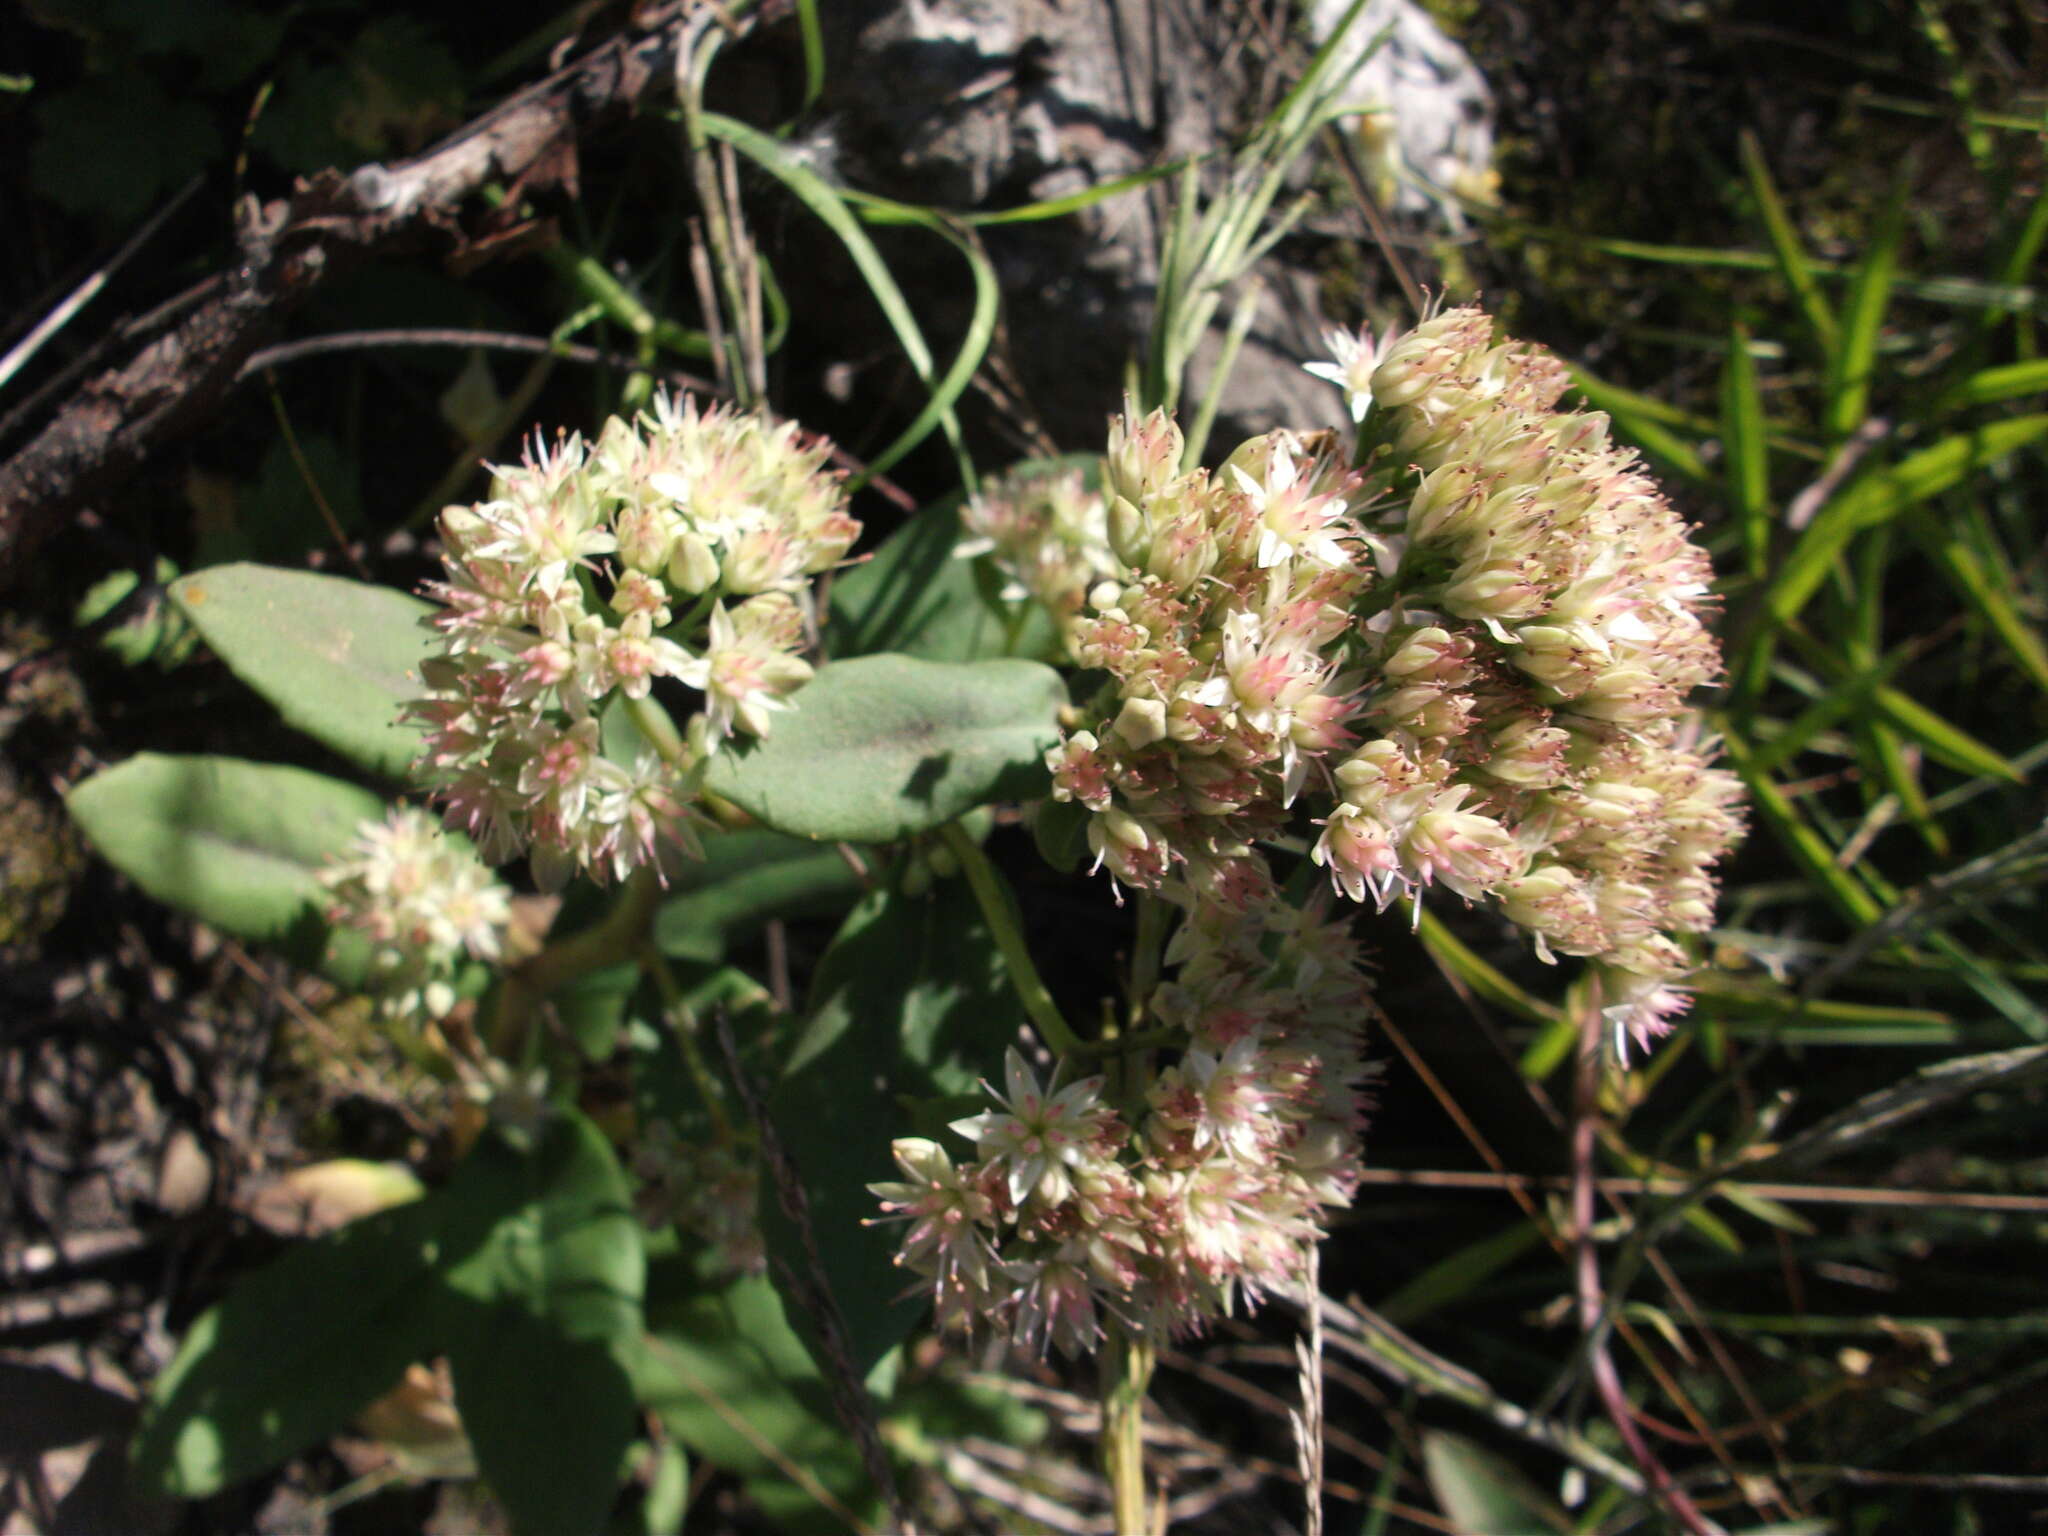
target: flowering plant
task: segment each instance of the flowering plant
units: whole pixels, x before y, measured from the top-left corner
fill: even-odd
[[[965,505],[958,557],[991,563],[998,639],[976,659],[817,655],[837,629],[821,590],[861,536],[826,446],[764,416],[663,394],[594,435],[537,440],[479,502],[440,517],[442,572],[422,608],[338,579],[241,568],[186,579],[180,606],[228,662],[334,748],[380,768],[406,743],[405,772],[449,828],[317,775],[217,761],[128,765],[81,787],[73,802],[112,858],[218,923],[273,936],[296,888],[314,903],[325,936],[300,951],[445,1057],[498,1157],[552,1169],[569,1208],[612,1201],[634,1259],[612,1282],[638,1297],[650,1233],[684,1233],[703,1274],[758,1286],[763,1268],[821,1328],[822,1362],[852,1389],[919,1320],[1068,1355],[1108,1350],[1121,1414],[1104,1447],[1118,1486],[1139,1487],[1133,1425],[1155,1350],[1273,1294],[1301,1295],[1322,1233],[1358,1193],[1375,1002],[1359,909],[1485,906],[1530,935],[1542,960],[1582,956],[1619,1048],[1646,1048],[1684,1006],[1685,938],[1711,922],[1715,863],[1739,831],[1735,788],[1685,709],[1719,662],[1705,625],[1706,560],[1602,416],[1558,410],[1564,374],[1542,350],[1496,341],[1483,313],[1452,308],[1400,336],[1332,338],[1351,430],[1269,431],[1204,469],[1165,411],[1114,419],[1098,474],[1034,473],[992,484]],[[1055,864],[1083,858],[1136,913],[1121,1004],[1093,1033],[1071,1025],[1032,958],[1001,875],[962,813],[1024,801]],[[808,1028],[778,1048],[774,1000],[688,935],[718,907],[720,859],[738,880],[767,858],[830,907],[866,887],[817,975]],[[258,794],[307,873],[255,913],[204,878],[178,887],[126,831],[165,775],[244,817]],[[594,1322],[509,1269],[478,1283],[610,1342],[584,1387],[597,1402],[661,1399],[632,1349],[639,1301]],[[619,887],[606,912],[515,956],[512,889],[488,870],[522,858],[539,900],[576,879]],[[285,601],[347,613],[346,654],[281,657],[257,617]],[[578,1107],[577,1081],[622,1048],[644,1088],[629,1126],[604,1135]],[[410,1360],[447,1352],[459,1403],[490,1375],[482,1338],[441,1325],[393,1346]],[[839,582],[832,602],[857,619],[886,607],[912,527]],[[192,1347],[159,1392],[167,1456],[219,1357]],[[833,1084],[864,1072],[915,1110],[886,1173],[887,1125]],[[334,683],[391,659],[373,732]],[[594,1035],[568,999],[604,973],[621,977]],[[1034,633],[1071,678],[1002,652]],[[932,882],[964,877],[972,902],[932,905]],[[518,1484],[501,1446],[481,1443],[486,1474]],[[489,1203],[460,1178],[434,1201]],[[647,1046],[621,1046],[618,1021],[639,1018]]]
[[[463,1168],[521,1163],[565,1209],[612,1210],[614,1310],[592,1319],[573,1301],[574,1256],[535,1294],[526,1268],[426,1271],[423,1295],[479,1287],[606,1344],[581,1387],[595,1404],[663,1400],[635,1346],[652,1235],[681,1233],[701,1277],[779,1289],[820,1327],[820,1362],[852,1393],[928,1309],[939,1327],[1112,1362],[1105,1458],[1120,1489],[1141,1488],[1135,1424],[1155,1350],[1275,1294],[1304,1295],[1320,1237],[1359,1189],[1376,1005],[1359,909],[1484,906],[1529,934],[1542,960],[1581,956],[1618,1048],[1646,1048],[1684,1006],[1685,939],[1712,921],[1715,863],[1739,831],[1735,786],[1685,710],[1714,671],[1704,556],[1602,416],[1558,410],[1564,374],[1544,351],[1496,340],[1483,313],[1451,308],[1399,336],[1331,338],[1351,430],[1270,431],[1204,469],[1167,412],[1115,418],[1098,473],[1036,472],[990,484],[962,509],[958,554],[997,573],[962,596],[1003,621],[962,659],[889,654],[887,634],[821,662],[822,648],[893,604],[916,523],[859,569],[842,569],[861,532],[825,445],[763,415],[662,394],[594,435],[538,439],[477,504],[446,509],[425,606],[334,578],[234,567],[181,582],[180,607],[227,662],[327,744],[375,769],[401,768],[446,825],[320,776],[217,759],[127,764],[81,787],[73,804],[112,858],[209,919],[296,947],[447,1065],[484,1143]],[[1023,803],[1056,865],[1085,861],[1135,917],[1121,1002],[1093,1032],[1073,1026],[1039,972],[973,810]],[[779,1045],[781,1006],[724,957],[734,882],[764,860],[796,876],[791,893],[854,909],[818,966],[807,1028]],[[173,878],[134,824],[170,785],[292,853],[305,875],[254,908],[202,859]],[[402,1364],[447,1353],[458,1405],[491,1378],[488,1338],[440,1321],[395,1340]],[[159,1390],[157,1454],[181,1462],[187,1394],[214,1390],[220,1355],[193,1344]],[[343,649],[282,653],[261,616],[285,603],[346,617]],[[629,1124],[601,1132],[576,1085],[620,1052],[640,1088]],[[563,905],[556,936],[514,948],[514,904],[568,891],[616,885],[605,910]],[[499,1220],[483,1173],[437,1192],[413,1221]],[[885,1178],[890,1126],[840,1090],[853,1072],[910,1109]],[[500,1488],[519,1485],[505,1445],[481,1440],[476,1455]],[[933,904],[933,882],[964,879],[972,901]],[[524,859],[531,899],[489,871]],[[366,731],[358,705],[369,674],[383,715]],[[578,996],[613,975],[594,1021]],[[1069,670],[1002,654],[1024,644]]]

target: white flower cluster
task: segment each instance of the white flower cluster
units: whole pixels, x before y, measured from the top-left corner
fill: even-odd
[[[839,562],[860,532],[820,446],[801,439],[793,426],[660,395],[635,422],[613,417],[591,445],[575,435],[533,450],[521,466],[497,469],[490,500],[442,513],[446,580],[428,589],[445,607],[434,619],[444,650],[423,669],[431,694],[411,711],[429,730],[423,762],[438,778],[437,796],[493,864],[530,850],[536,881],[554,889],[577,868],[603,879],[698,847],[692,825],[693,770],[735,732],[761,737],[813,672],[801,655],[810,625],[810,579]],[[680,766],[643,751],[630,768],[605,755],[598,713],[608,699],[643,700],[662,676],[698,691],[705,701],[686,729]]]
[[[1179,929],[1168,954],[1179,970],[1156,1000],[1161,1020],[1187,1031],[1180,1061],[1154,1079],[1140,1102],[1120,1109],[1105,1102],[1102,1077],[1044,1087],[1018,1052],[1010,1051],[998,1107],[951,1127],[976,1146],[973,1160],[957,1164],[937,1142],[911,1137],[893,1144],[902,1180],[871,1186],[893,1217],[908,1223],[898,1260],[929,1283],[941,1324],[1001,1328],[1026,1347],[1079,1353],[1093,1346],[1106,1315],[1131,1331],[1161,1339],[1189,1331],[1276,1286],[1299,1280],[1306,1247],[1321,1238],[1325,1209],[1348,1204],[1355,1186],[1362,1113],[1362,1032],[1373,1007],[1348,925],[1288,907],[1269,896],[1247,910],[1200,906]]]
[[[1104,472],[1110,550],[1122,573],[1095,586],[1068,632],[1075,659],[1113,674],[1096,727],[1072,732],[1049,757],[1056,798],[1087,806],[1095,855],[1121,884],[1228,899],[1259,839],[1280,830],[1301,795],[1327,810],[1313,852],[1342,894],[1379,905],[1438,884],[1467,900],[1488,900],[1534,936],[1539,953],[1593,957],[1618,1030],[1646,1043],[1685,1005],[1675,982],[1689,964],[1673,935],[1711,926],[1717,863],[1741,832],[1739,784],[1699,736],[1686,699],[1719,672],[1720,652],[1706,626],[1708,559],[1630,450],[1612,445],[1604,415],[1558,411],[1568,372],[1543,349],[1497,341],[1483,312],[1454,308],[1401,335],[1333,334],[1333,360],[1311,368],[1343,388],[1359,440],[1276,431],[1242,445],[1216,474],[1180,471],[1180,434],[1164,416],[1114,421]],[[1028,520],[994,551],[1012,574],[1079,564],[1066,548],[1052,562],[1030,546]]]
[[[1101,494],[1088,488],[1084,475],[1077,469],[1058,472],[1015,472],[987,486],[963,506],[962,523],[973,537],[962,541],[955,553],[963,558],[990,552],[1008,580],[1000,596],[1007,601],[1034,600],[1050,614],[1063,637],[1083,610],[1088,592],[1099,580],[1121,576],[1124,568],[1109,547],[1106,505]]]
[[[678,1226],[702,1243],[714,1272],[726,1275],[756,1274],[766,1270],[766,1246],[758,1218],[758,1163],[726,1142],[700,1142],[684,1139],[668,1119],[655,1119],[644,1126],[634,1142],[629,1168],[637,1183],[634,1201],[636,1216],[652,1231]]]
[[[1341,671],[1340,648],[1369,577],[1356,560],[1352,501],[1360,479],[1332,455],[1332,441],[1277,431],[1243,445],[1216,473],[1180,470],[1182,434],[1157,412],[1147,420],[1113,422],[1104,476],[1111,544],[1125,577],[1098,584],[1069,636],[1077,662],[1112,674],[1113,697],[1098,729],[1072,732],[1048,757],[1056,798],[1089,808],[1089,846],[1120,883],[1148,890],[1182,884],[1211,899],[1264,874],[1252,843],[1279,830],[1316,760],[1351,741],[1344,722],[1357,711],[1356,678]]]
[[[1539,952],[1594,957],[1616,1026],[1645,1045],[1686,1002],[1673,984],[1690,963],[1671,935],[1710,927],[1717,893],[1713,867],[1741,833],[1739,780],[1716,767],[1687,710],[1687,696],[1718,674],[1721,653],[1703,621],[1711,572],[1707,558],[1632,452],[1609,443],[1605,416],[1556,410],[1569,378],[1561,363],[1540,348],[1494,343],[1491,321],[1475,309],[1446,311],[1382,347],[1365,381],[1372,430],[1390,462],[1370,479],[1377,510],[1364,524],[1380,582],[1393,596],[1357,642],[1375,684],[1355,725],[1369,738],[1333,769],[1339,797],[1315,853],[1354,900],[1440,882],[1467,899],[1489,898],[1535,937]],[[1352,379],[1373,349],[1363,336],[1350,343]]]
[[[1558,411],[1567,372],[1542,349],[1495,343],[1487,316],[1459,308],[1385,341],[1342,335],[1318,372],[1344,387],[1358,440],[1277,430],[1242,445],[1215,473],[1182,469],[1182,436],[1164,415],[1114,421],[1103,471],[1107,552],[1074,549],[1076,521],[1017,509],[978,517],[1018,588],[1049,602],[1113,561],[1065,626],[1072,659],[1109,674],[1090,729],[1073,730],[1048,756],[1056,799],[1086,807],[1097,867],[1186,911],[1172,951],[1183,967],[1154,1003],[1182,1053],[1137,1103],[1108,1104],[1096,1078],[1046,1090],[1013,1054],[1001,1109],[955,1125],[977,1154],[962,1165],[929,1140],[897,1143],[904,1180],[876,1190],[909,1224],[901,1262],[932,1281],[942,1318],[1002,1320],[1024,1342],[1086,1347],[1105,1310],[1145,1333],[1185,1329],[1297,1272],[1328,1207],[1346,1201],[1358,1175],[1359,1030],[1371,1006],[1346,926],[1281,904],[1262,846],[1300,817],[1321,828],[1310,849],[1339,896],[1379,906],[1441,886],[1530,930],[1541,956],[1591,956],[1618,1038],[1648,1042],[1683,1005],[1687,956],[1674,937],[1712,923],[1716,864],[1740,833],[1739,788],[1690,723],[1686,697],[1718,672],[1719,652],[1704,624],[1709,563],[1631,452],[1610,445],[1603,415]]]
[[[387,1014],[441,1017],[455,1005],[453,982],[462,957],[495,961],[511,916],[510,893],[469,850],[452,839],[422,810],[399,806],[385,820],[365,822],[358,830],[351,856],[332,863],[320,876],[329,893],[328,921],[365,934],[373,946],[366,989],[377,994]]]

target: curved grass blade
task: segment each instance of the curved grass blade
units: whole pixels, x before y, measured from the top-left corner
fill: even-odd
[[[962,344],[946,374],[932,390],[926,406],[898,438],[869,462],[866,475],[885,472],[928,435],[964,392],[985,357],[994,334],[999,311],[1000,289],[992,263],[973,236],[960,233],[944,218],[929,212],[849,189],[843,196],[868,219],[873,209],[886,210],[888,223],[913,224],[938,234],[954,246],[970,266],[975,292],[973,310]],[[963,461],[963,481],[971,495],[977,486],[972,468]]]
[[[1752,634],[1743,664],[1734,670],[1746,676],[1758,676],[1773,644],[1775,630],[1796,616],[1834,570],[1843,551],[1856,533],[1879,525],[1962,482],[1965,478],[2048,434],[2048,412],[1990,423],[1973,431],[1952,436],[1915,453],[1895,466],[1864,475],[1826,504],[1801,536],[1771,584],[1757,631]]]
[[[1763,822],[1831,902],[1851,922],[1859,926],[1877,922],[1883,914],[1879,903],[1851,871],[1841,868],[1826,842],[1770,777],[1756,771],[1752,751],[1724,718],[1715,722],[1731,764],[1750,791],[1752,805]]]
[[[2031,359],[1978,371],[1958,381],[1938,397],[1931,410],[1937,412],[2002,402],[2006,400],[2048,393],[2048,359]]]
[[[807,112],[816,104],[822,92],[826,65],[822,29],[816,0],[797,0],[796,7],[804,66],[804,87],[800,111]]]
[[[768,135],[723,114],[704,112],[699,119],[706,134],[728,144],[779,181],[830,229],[847,251],[891,327],[912,368],[937,404],[941,399],[932,354],[913,313],[888,267],[839,192]],[[953,446],[964,479],[972,484],[973,472],[950,400],[945,400],[931,416]],[[900,439],[890,447],[898,459],[917,442]]]
[[[1912,517],[1909,531],[1962,599],[1998,637],[2024,674],[2042,690],[2048,693],[2048,649],[2037,630],[2022,618],[2007,583],[1994,578],[1991,565],[1958,537],[1937,525],[1924,511]]]
[[[916,223],[935,217],[955,226],[983,227],[1046,221],[1078,212],[1114,197],[1181,173],[1211,156],[1202,155],[1179,159],[1126,174],[1067,195],[1005,209],[988,211],[923,209],[909,208],[864,194],[861,201],[877,205],[863,208],[863,216],[872,224]]]
[[[1821,355],[1832,358],[1839,341],[1838,324],[1820,289],[1802,241],[1774,185],[1757,139],[1747,130],[1740,138],[1740,155],[1747,180],[1780,271],[1790,287]]]
[[[1731,328],[1728,358],[1722,375],[1720,432],[1724,459],[1724,481],[1729,505],[1737,521],[1746,566],[1752,576],[1762,577],[1768,568],[1772,515],[1765,419],[1755,363],[1747,330],[1738,323]]]
[[[1830,354],[1824,420],[1829,437],[1840,442],[1851,436],[1867,417],[1870,380],[1876,359],[1878,338],[1896,274],[1898,249],[1904,233],[1909,177],[1902,172],[1881,216],[1870,249],[1852,281],[1838,347]]]

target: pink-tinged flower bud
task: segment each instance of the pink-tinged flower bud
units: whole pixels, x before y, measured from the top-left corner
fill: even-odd
[[[1134,696],[1126,699],[1112,729],[1134,749],[1141,749],[1163,739],[1167,731],[1167,706],[1161,700]]]
[[[1562,936],[1559,947],[1575,953],[1570,935],[1593,933],[1597,947],[1605,947],[1597,910],[1579,875],[1556,863],[1536,864],[1524,874],[1498,882],[1491,892],[1511,921],[1545,936]]]
[[[1597,630],[1585,623],[1558,624],[1525,624],[1515,632],[1519,644],[1507,652],[1508,658],[1519,669],[1563,698],[1575,698],[1584,693],[1599,675],[1612,665],[1612,652]]]
[[[1111,802],[1111,789],[1108,776],[1108,764],[1100,752],[1098,739],[1088,731],[1076,731],[1045,754],[1046,766],[1053,776],[1053,798],[1062,801],[1077,801],[1094,811],[1106,810]]]
[[[1148,572],[1160,579],[1176,592],[1185,592],[1216,568],[1220,553],[1218,544],[1205,519],[1194,510],[1185,510],[1165,522],[1156,522],[1141,566]]]
[[[1396,408],[1415,404],[1429,394],[1444,379],[1476,363],[1491,334],[1491,319],[1470,308],[1446,311],[1427,319],[1383,349],[1383,359],[1372,375],[1371,392],[1375,403],[1384,408]]]
[[[1510,624],[1535,617],[1547,607],[1540,569],[1533,560],[1480,555],[1461,565],[1442,589],[1440,597],[1444,609],[1463,618]]]
[[[1476,508],[1484,499],[1484,486],[1471,466],[1453,461],[1422,476],[1409,500],[1406,518],[1406,531],[1417,544],[1447,543],[1462,535],[1469,521],[1468,508]]]
[[[682,520],[669,508],[656,506],[622,508],[615,518],[619,557],[631,570],[653,574],[665,571],[676,538],[684,526]]]
[[[1476,766],[1476,771],[1496,781],[1526,790],[1548,789],[1564,781],[1567,770],[1566,754],[1572,738],[1567,730],[1549,725],[1543,715],[1517,714],[1488,727],[1491,752]]]
[[[1090,820],[1087,831],[1089,844],[1095,855],[1095,868],[1108,867],[1114,879],[1135,888],[1152,889],[1162,881],[1170,865],[1170,855],[1164,840],[1135,817],[1113,805]]]
[[[1176,422],[1165,411],[1155,410],[1140,422],[1134,420],[1128,408],[1111,420],[1104,469],[1105,491],[1139,506],[1160,493],[1178,476],[1186,443]]]
[[[862,532],[862,524],[843,510],[835,510],[819,520],[804,527],[800,542],[804,549],[803,572],[808,575],[817,575],[829,570],[842,561]]]
[[[1346,802],[1368,810],[1390,796],[1410,791],[1424,784],[1423,773],[1396,742],[1382,738],[1366,742],[1333,772]]]
[[[1385,822],[1347,803],[1336,806],[1311,854],[1315,862],[1328,868],[1334,887],[1355,902],[1363,903],[1369,897],[1381,908],[1387,904],[1400,877],[1401,862],[1393,831]]]
[[[604,653],[608,668],[624,696],[630,699],[645,699],[650,692],[652,678],[658,675],[678,676],[693,669],[693,660],[677,643],[649,634],[647,615],[637,614],[628,618],[623,628],[615,633]]]
[[[1684,932],[1706,932],[1714,923],[1716,889],[1715,882],[1702,872],[1666,874],[1663,888],[1662,926]]]
[[[804,553],[798,548],[787,529],[773,524],[765,524],[748,530],[736,540],[727,544],[721,566],[726,589],[732,593],[750,595],[782,589],[801,579]]]
[[[1572,704],[1573,712],[1612,724],[1627,726],[1669,716],[1676,705],[1670,690],[1645,668],[1624,666],[1609,669],[1593,679]]]
[[[1224,816],[1234,814],[1271,793],[1270,783],[1223,755],[1211,757],[1185,756],[1178,762],[1178,787],[1189,808],[1203,815]]]
[[[1137,504],[1122,494],[1109,496],[1107,506],[1107,533],[1112,550],[1120,561],[1128,566],[1142,568],[1150,554],[1151,524]]]
[[[718,557],[709,543],[696,531],[683,531],[674,541],[666,569],[668,583],[680,592],[693,596],[706,592],[719,583],[721,572]]]
[[[672,615],[667,603],[668,594],[664,584],[656,577],[634,568],[623,573],[613,591],[610,606],[622,616],[645,615],[654,629],[664,628],[671,621]]]
[[[470,553],[474,545],[487,540],[491,535],[491,524],[472,506],[451,506],[443,508],[438,520],[439,532],[449,555],[458,560]]]
[[[1469,695],[1453,692],[1434,684],[1402,689],[1390,698],[1382,717],[1397,722],[1422,741],[1447,742],[1465,735],[1474,725],[1474,703]]]
[[[1473,640],[1466,636],[1455,636],[1441,627],[1427,626],[1408,631],[1391,633],[1386,639],[1394,648],[1380,669],[1387,678],[1400,683],[1435,683],[1462,688],[1472,676],[1470,661],[1474,648]]]
[[[1609,828],[1621,827],[1637,820],[1655,816],[1662,807],[1662,798],[1657,791],[1644,785],[1612,780],[1588,782],[1565,798],[1569,808],[1584,818]]]
[[[1341,679],[1325,684],[1323,691],[1304,697],[1295,707],[1289,727],[1289,736],[1294,746],[1304,752],[1322,756],[1348,746],[1355,738],[1348,724],[1359,712],[1354,676],[1349,682]]]
[[[1605,1003],[1603,1011],[1613,1028],[1616,1054],[1625,1064],[1627,1043],[1631,1040],[1646,1051],[1654,1040],[1670,1032],[1678,1018],[1690,1007],[1691,996],[1675,984],[1691,966],[1683,951],[1667,938],[1657,935],[1604,955],[1597,971]]]
[[[1442,798],[1441,808],[1428,810],[1418,816],[1401,844],[1403,863],[1422,883],[1438,880],[1466,899],[1479,899],[1492,885],[1521,873],[1528,857],[1501,823],[1481,814],[1455,809],[1464,792],[1454,790]]]

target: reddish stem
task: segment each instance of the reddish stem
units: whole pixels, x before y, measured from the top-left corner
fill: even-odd
[[[1629,1455],[1676,1518],[1692,1536],[1726,1536],[1721,1527],[1706,1517],[1675,1481],[1643,1437],[1617,1371],[1607,1350],[1604,1324],[1606,1308],[1594,1228],[1597,1191],[1595,1168],[1598,1133],[1598,1095],[1603,1061],[1604,1023],[1596,996],[1589,1000],[1581,1027],[1572,1134],[1572,1205],[1576,1247],[1576,1286],[1579,1318],[1593,1383],[1606,1412],[1620,1434]]]

